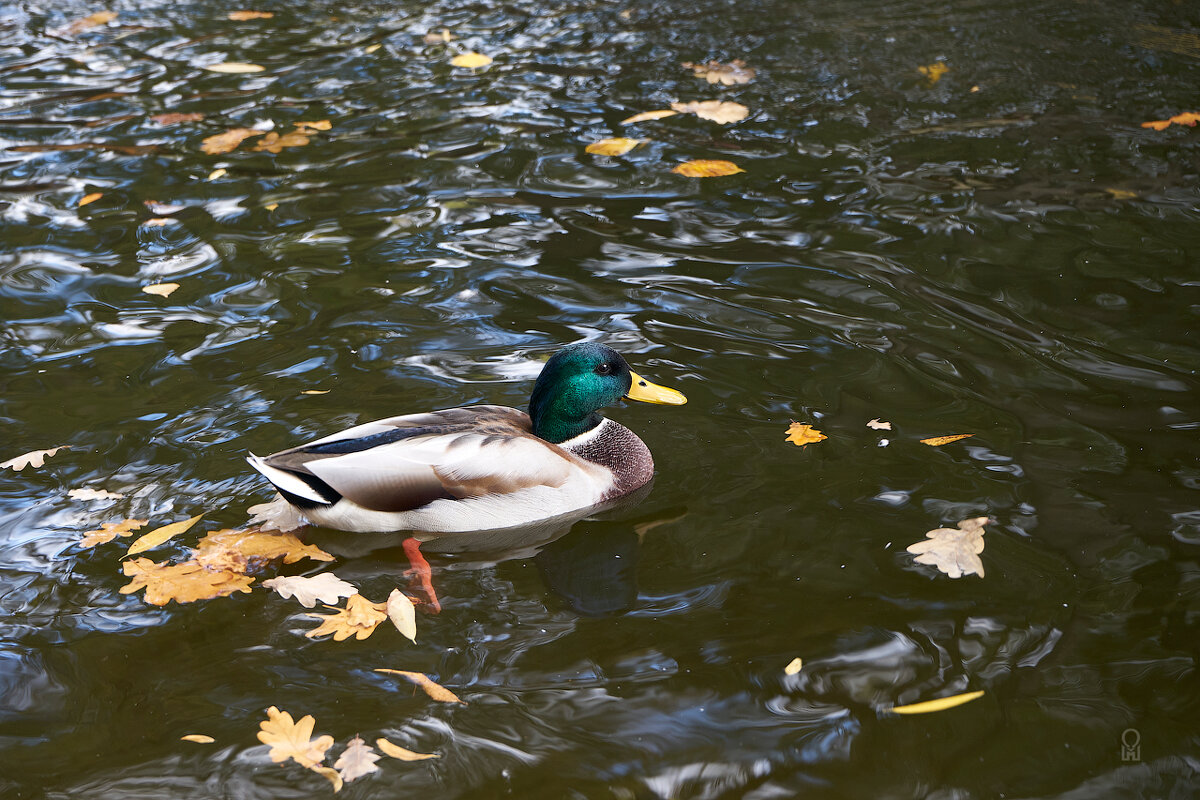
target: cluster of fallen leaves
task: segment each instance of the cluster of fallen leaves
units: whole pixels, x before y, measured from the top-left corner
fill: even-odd
[[[234,151],[244,141],[251,138],[263,137],[252,149],[258,152],[264,151],[279,154],[284,148],[305,146],[310,142],[311,136],[318,132],[329,131],[332,127],[330,120],[293,122],[293,130],[280,135],[276,132],[243,127],[235,128],[205,138],[201,144],[201,151],[209,155],[224,154]]]
[[[986,516],[958,522],[958,529],[940,528],[928,532],[926,541],[915,543],[907,548],[908,552],[916,554],[915,563],[932,565],[952,579],[974,574],[984,577],[984,569],[979,554],[984,550],[983,527],[989,520]],[[785,433],[785,440],[802,447],[828,439],[825,435],[808,424],[792,421]],[[955,434],[927,438],[919,440],[922,444],[938,447],[973,436],[973,434]],[[874,430],[892,430],[892,423],[873,418],[866,426]]]

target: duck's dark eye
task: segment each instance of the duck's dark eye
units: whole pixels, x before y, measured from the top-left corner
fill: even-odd
[[[615,370],[613,366],[607,362],[599,364],[594,370],[595,374],[603,376],[607,376],[613,374]]]

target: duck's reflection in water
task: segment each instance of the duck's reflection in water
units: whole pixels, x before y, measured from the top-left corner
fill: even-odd
[[[686,512],[682,507],[634,513],[653,487],[649,485],[609,503],[526,526],[459,533],[428,533],[415,531],[402,544],[411,566],[407,573],[411,580],[409,595],[435,613],[441,605],[436,590],[438,570],[455,571],[484,569],[508,560],[533,559],[547,587],[578,614],[592,616],[624,613],[635,606],[638,594],[637,568],[641,537],[653,527],[681,518]],[[380,557],[380,550],[396,549],[398,533],[351,534],[314,530],[307,539],[342,558]],[[431,568],[421,553],[435,557]]]

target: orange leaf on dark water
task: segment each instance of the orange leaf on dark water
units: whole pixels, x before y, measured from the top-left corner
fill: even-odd
[[[1141,127],[1146,128],[1150,128],[1161,131],[1173,124],[1185,125],[1193,128],[1200,120],[1200,112],[1185,112],[1163,120],[1159,120],[1149,121],[1141,123]]]
[[[967,438],[971,437],[975,434],[959,434],[955,435],[949,435],[929,438],[920,440],[921,443],[931,446],[940,446]]]
[[[814,429],[811,425],[792,422],[786,432],[785,440],[793,443],[801,447],[827,439],[827,437],[818,430]]]
[[[239,146],[245,139],[263,135],[263,132],[252,128],[235,128],[222,133],[207,137],[202,142],[201,151],[207,154],[223,154],[231,152]]]
[[[689,161],[673,167],[672,172],[688,177],[705,178],[726,176],[744,172],[745,171],[733,163],[725,160],[716,160],[701,159]]]

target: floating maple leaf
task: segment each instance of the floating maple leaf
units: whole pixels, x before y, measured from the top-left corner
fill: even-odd
[[[144,526],[149,520],[127,519],[116,523],[103,523],[100,529],[85,532],[80,543],[81,547],[89,548],[112,541],[118,536],[127,537],[134,531]]]
[[[686,103],[676,102],[671,104],[671,108],[678,113],[689,113],[722,124],[737,122],[749,115],[749,109],[745,106],[736,102],[712,100]]]
[[[436,754],[430,754],[418,753],[396,745],[385,738],[377,738],[376,745],[382,752],[391,757],[404,761],[415,761],[441,757]]]
[[[395,674],[402,676],[422,689],[430,698],[440,702],[467,704],[449,690],[435,682],[423,673],[385,668],[376,668],[376,672]]]
[[[242,572],[254,571],[277,559],[282,559],[286,565],[307,558],[318,561],[332,561],[334,557],[314,545],[305,545],[294,534],[254,529],[224,529],[208,533],[196,546],[194,557],[196,561],[210,568]]]
[[[976,573],[982,578],[984,574],[984,567],[978,554],[984,550],[983,527],[990,519],[986,516],[964,520],[958,523],[958,529],[940,528],[927,532],[927,539],[908,546],[907,552],[917,554],[916,563],[935,566],[952,579]]]
[[[10,468],[16,471],[20,471],[27,467],[39,468],[43,466],[45,459],[53,456],[60,450],[69,448],[71,446],[61,446],[43,450],[37,450],[28,452],[1,463],[0,464],[0,469],[6,468]]]
[[[725,160],[698,159],[682,163],[673,168],[672,172],[688,177],[704,178],[726,176],[744,172],[745,171],[732,162]]]
[[[332,736],[324,735],[314,740],[312,736],[315,720],[312,715],[307,715],[294,722],[291,715],[273,706],[267,710],[268,720],[261,723],[257,738],[271,748],[268,754],[272,761],[282,763],[290,759],[307,768],[315,767],[324,760],[325,752],[335,743]]]
[[[155,563],[146,558],[136,558],[123,564],[124,573],[133,579],[130,584],[120,588],[121,594],[129,594],[145,588],[145,601],[153,605],[162,606],[173,600],[180,603],[187,603],[227,595],[238,591],[248,593],[254,578],[225,570],[209,570],[193,560],[174,565]]]
[[[785,440],[802,447],[810,443],[815,443],[828,438],[818,430],[814,429],[811,425],[792,422],[786,432]]]
[[[334,610],[335,614],[308,614],[308,616],[324,620],[318,628],[307,632],[305,637],[312,638],[332,634],[335,641],[342,641],[352,636],[362,640],[369,637],[381,621],[387,618],[385,604],[372,602],[357,594],[348,598],[346,609],[339,609],[333,606],[325,606]]]
[[[334,764],[344,782],[350,782],[362,776],[379,770],[375,762],[382,758],[360,737],[356,736],[347,746],[346,750],[342,753]]]
[[[681,67],[692,70],[695,76],[705,78],[709,84],[720,83],[727,86],[731,85],[748,83],[756,76],[756,70],[747,66],[746,61],[739,59],[735,59],[727,64],[714,60],[704,63],[684,62]]]
[[[231,152],[239,146],[245,139],[263,135],[263,132],[252,128],[236,128],[208,137],[202,140],[201,151],[207,154],[223,154]]]
[[[314,608],[318,601],[324,603],[336,603],[342,598],[357,594],[358,590],[351,584],[339,578],[331,572],[325,572],[311,577],[297,576],[272,578],[263,582],[263,586],[275,590],[285,599],[294,597],[306,608]]]

